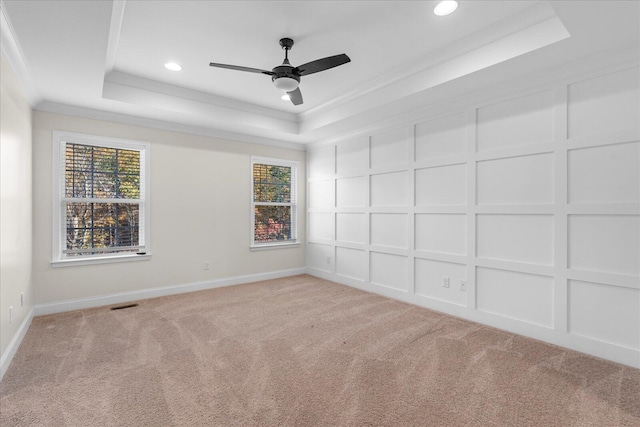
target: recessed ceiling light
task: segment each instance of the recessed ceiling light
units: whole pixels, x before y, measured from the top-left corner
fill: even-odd
[[[164,65],[166,69],[170,70],[171,71],[180,71],[182,70],[182,66],[179,65],[179,64],[171,62],[169,62]]]
[[[281,99],[286,101],[290,101],[290,97],[286,92],[281,98]]]
[[[439,2],[434,9],[434,13],[439,16],[444,16],[449,14],[453,12],[457,9],[458,5],[457,1],[453,0],[445,0]]]

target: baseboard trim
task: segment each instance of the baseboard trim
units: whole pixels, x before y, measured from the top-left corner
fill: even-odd
[[[555,345],[632,367],[640,370],[640,351],[593,339],[559,331],[480,311],[438,300],[418,296],[393,289],[372,285],[363,281],[348,278],[314,268],[307,267],[306,274],[358,289],[429,309],[502,330],[542,341]]]
[[[37,305],[33,309],[33,317],[38,316],[109,305],[184,293],[254,282],[274,279],[302,274],[306,272],[305,267],[271,272],[248,275],[228,277],[211,281],[206,281],[175,285],[100,296],[96,297],[77,299]]]
[[[7,348],[0,358],[0,381],[1,381],[9,367],[20,345],[28,330],[34,315],[34,309],[32,307],[18,329],[16,334],[14,335]]]
[[[4,376],[29,328],[34,317],[38,316],[109,305],[146,299],[216,288],[292,276],[306,274],[306,267],[293,269],[283,270],[271,272],[231,277],[214,280],[147,289],[88,298],[69,300],[52,303],[36,305],[32,307],[0,359],[0,382]]]

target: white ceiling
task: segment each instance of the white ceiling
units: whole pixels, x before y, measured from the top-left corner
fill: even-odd
[[[444,89],[451,95],[463,93],[478,85],[502,82],[589,56],[640,44],[640,1],[542,1],[460,0],[458,10],[448,17],[437,17],[431,12],[437,1],[133,1],[50,1],[0,0],[3,27],[2,48],[13,67],[19,72],[34,108],[145,124],[266,142],[305,143],[344,135],[380,119],[400,115],[422,107]],[[296,42],[289,56],[293,66],[344,52],[352,61],[340,67],[301,78],[304,105],[296,106],[281,100],[269,76],[209,67],[209,61],[266,69],[281,64],[284,54],[277,40],[288,36]],[[168,72],[162,65],[170,60],[184,66],[181,72]]]

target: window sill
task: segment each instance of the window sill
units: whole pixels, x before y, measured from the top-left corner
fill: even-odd
[[[143,255],[132,254],[122,255],[106,256],[76,259],[68,259],[51,261],[51,263],[54,268],[101,264],[111,263],[126,262],[149,260],[151,256],[150,252]]]
[[[271,243],[267,244],[255,245],[250,246],[250,251],[258,251],[274,249],[279,249],[297,247],[301,246],[301,242],[291,242],[287,243]]]

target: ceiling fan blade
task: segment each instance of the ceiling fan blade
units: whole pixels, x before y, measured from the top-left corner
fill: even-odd
[[[225,64],[215,63],[211,62],[209,65],[213,67],[223,68],[228,69],[255,73],[259,73],[268,75],[272,75],[275,74],[271,71],[263,70],[254,68],[239,66]]]
[[[299,66],[294,69],[293,72],[301,76],[304,76],[322,71],[342,65],[346,63],[350,62],[350,58],[345,54],[336,55],[313,61]]]
[[[294,105],[299,105],[303,103],[303,100],[301,92],[299,88],[299,87],[294,90],[286,93],[288,94],[291,101]]]

